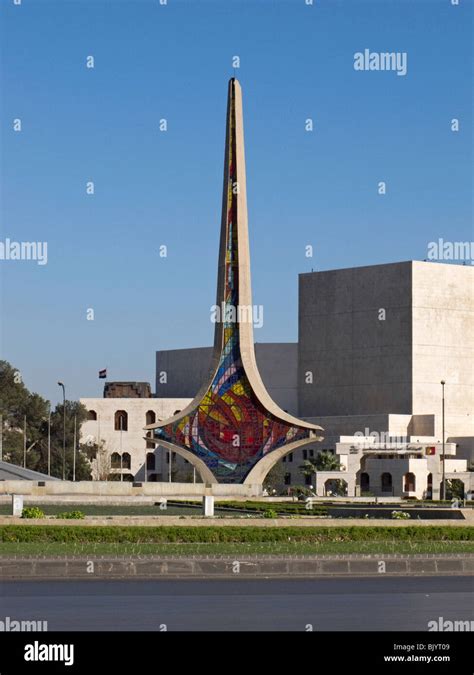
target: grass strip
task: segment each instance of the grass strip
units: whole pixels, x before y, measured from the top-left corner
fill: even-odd
[[[448,526],[433,526],[419,527],[407,525],[395,528],[382,526],[306,527],[289,526],[281,527],[235,526],[215,527],[160,526],[156,527],[140,526],[25,525],[0,525],[0,547],[4,543],[36,542],[41,543],[59,542],[84,543],[129,543],[133,544],[156,543],[234,543],[293,542],[316,543],[331,542],[335,543],[363,541],[377,542],[384,541],[430,542],[457,541],[467,541],[474,542],[474,528],[467,526],[452,527]]]
[[[391,540],[375,541],[353,541],[312,543],[302,542],[288,542],[238,543],[234,542],[214,543],[145,543],[133,544],[129,543],[75,542],[51,542],[47,543],[29,542],[10,542],[0,545],[0,556],[38,557],[51,556],[81,556],[100,555],[123,556],[149,556],[236,555],[298,555],[361,554],[427,554],[474,553],[474,542],[463,541],[451,542],[442,541],[430,542],[414,542]]]

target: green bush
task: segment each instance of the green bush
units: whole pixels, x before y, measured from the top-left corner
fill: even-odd
[[[85,517],[84,513],[78,510],[74,510],[76,511],[64,512],[60,513],[56,515],[57,520],[58,519],[84,519]]]
[[[265,518],[269,518],[273,519],[278,517],[278,515],[276,511],[271,509],[268,509],[263,512],[263,517]]]
[[[420,527],[407,525],[399,527],[381,526],[302,527],[294,526],[282,527],[248,526],[205,526],[201,527],[183,526],[133,526],[29,525],[0,525],[0,542],[72,542],[87,543],[91,542],[134,543],[209,543],[232,542],[242,543],[261,542],[285,542],[289,541],[314,543],[323,542],[354,541],[412,541],[416,542],[451,541],[474,541],[474,528],[467,526],[426,526]]]
[[[410,513],[409,513],[405,511],[397,511],[393,510],[391,514],[392,519],[410,519],[411,517]]]
[[[23,508],[21,517],[25,519],[43,518],[45,517],[45,513],[39,508],[35,506],[30,506],[32,507],[25,507]]]

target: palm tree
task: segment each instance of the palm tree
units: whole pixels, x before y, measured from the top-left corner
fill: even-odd
[[[320,451],[316,457],[309,460],[305,460],[303,464],[299,468],[301,472],[304,476],[314,476],[319,471],[340,471],[342,468],[338,456],[327,450]],[[341,480],[336,482],[342,485]]]
[[[313,475],[318,471],[337,471],[341,470],[341,465],[337,456],[331,452],[326,450],[323,450],[314,458],[305,461],[299,468],[304,476]]]

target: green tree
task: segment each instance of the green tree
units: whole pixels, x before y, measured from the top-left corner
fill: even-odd
[[[22,380],[20,371],[6,361],[0,361],[0,413],[2,417],[3,445],[3,456],[6,461],[23,466],[24,460],[24,425],[26,416],[26,446],[27,450],[26,467],[44,473],[48,472],[48,423],[50,403],[38,394],[29,392]],[[77,426],[76,480],[88,480],[91,476],[91,468],[89,458],[92,447],[79,444],[81,425],[87,417],[87,411],[80,402],[66,401],[66,452],[65,457],[66,479],[73,479],[74,416]],[[51,413],[51,476],[62,477],[63,455],[63,405],[61,402]]]
[[[305,460],[299,468],[300,472],[305,476],[314,476],[317,471],[337,471],[341,470],[341,465],[337,455],[334,454],[329,451],[323,450],[317,454],[317,456],[308,460]]]
[[[280,493],[284,485],[284,468],[279,460],[273,467],[272,467],[266,476],[263,482],[263,487],[270,495],[275,492]]]
[[[464,499],[464,485],[462,481],[458,479],[446,479],[446,499]]]

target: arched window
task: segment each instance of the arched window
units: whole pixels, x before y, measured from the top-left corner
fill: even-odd
[[[382,492],[392,492],[392,477],[391,473],[387,472],[383,472],[381,476],[381,486]]]
[[[409,472],[404,475],[404,492],[414,492],[416,489],[416,483],[415,476],[413,473]]]
[[[324,496],[347,496],[348,486],[346,481],[342,479],[327,479],[324,484]]]
[[[155,457],[154,453],[147,453],[147,461],[146,459],[147,466],[147,470],[154,471],[155,469]]]
[[[122,410],[115,411],[114,426],[115,430],[128,431],[128,415],[126,411]]]
[[[111,456],[111,468],[116,469],[120,469],[121,467],[121,461],[120,454],[116,452],[113,452]]]
[[[427,477],[427,487],[426,491],[425,496],[428,500],[433,498],[433,474],[429,473]]]
[[[97,414],[95,410],[90,410],[88,411],[87,420],[93,421],[96,421],[97,419]]]
[[[150,410],[146,412],[146,425],[154,424],[156,421],[156,415],[154,411]]]
[[[149,449],[154,449],[156,446],[156,444],[152,441],[146,441],[146,448]],[[147,437],[152,438],[152,431],[148,431],[146,434]]]
[[[130,470],[131,468],[131,456],[128,452],[124,452],[122,456],[122,468]]]

